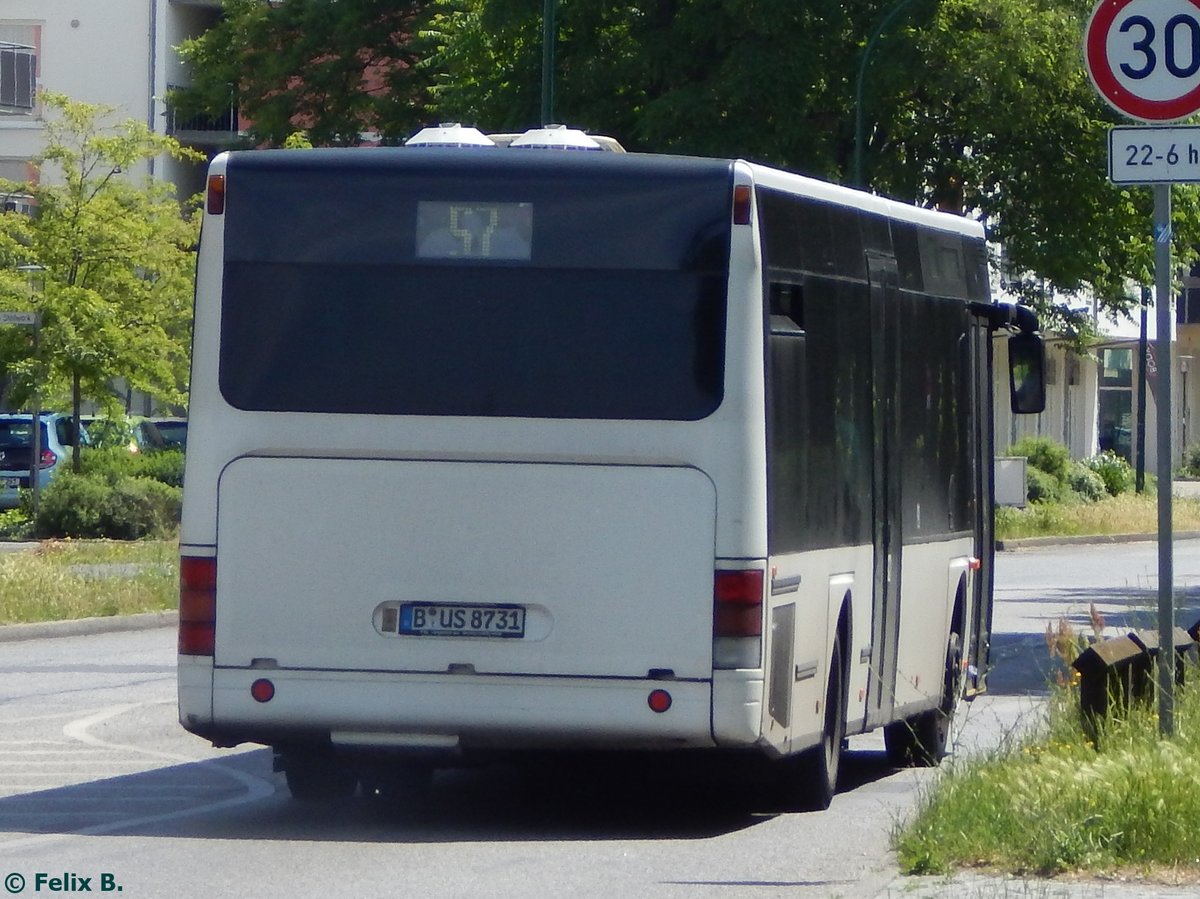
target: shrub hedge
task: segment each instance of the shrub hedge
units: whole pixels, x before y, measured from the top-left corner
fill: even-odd
[[[36,537],[58,537],[128,539],[171,536],[178,525],[181,510],[184,453],[172,450],[135,454],[122,447],[87,448],[81,456],[81,472],[61,471],[41,493],[37,517],[29,528]],[[20,523],[15,520],[7,523],[18,532]],[[27,522],[31,509],[25,508]]]
[[[1111,451],[1080,461],[1072,461],[1066,446],[1048,438],[1027,436],[1008,449],[1007,454],[1027,458],[1026,478],[1027,498],[1031,503],[1094,502],[1110,495],[1115,496],[1132,491],[1135,486],[1135,471],[1124,458]]]

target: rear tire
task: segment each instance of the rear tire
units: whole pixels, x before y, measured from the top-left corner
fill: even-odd
[[[904,720],[887,725],[884,729],[885,747],[889,763],[896,767],[930,767],[938,765],[947,752],[960,687],[962,653],[959,635],[953,632],[949,637],[941,701],[938,707]]]
[[[845,723],[847,702],[845,669],[843,659],[842,639],[840,633],[835,639],[830,662],[822,737],[818,745],[783,763],[789,768],[788,775],[792,789],[793,806],[801,810],[822,811],[830,806],[836,791],[846,727]]]

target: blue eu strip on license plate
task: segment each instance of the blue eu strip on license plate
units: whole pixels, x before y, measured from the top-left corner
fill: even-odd
[[[400,606],[398,633],[405,635],[428,636],[454,636],[508,638],[520,638],[524,636],[526,608],[522,606],[513,604],[461,604],[407,603]]]

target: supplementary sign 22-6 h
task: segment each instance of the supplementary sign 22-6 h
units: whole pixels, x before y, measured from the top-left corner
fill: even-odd
[[[1174,183],[1200,181],[1200,126],[1126,126],[1112,128],[1109,133],[1109,153],[1110,179],[1116,183]]]

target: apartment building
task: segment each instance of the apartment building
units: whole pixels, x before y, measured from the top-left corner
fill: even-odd
[[[188,81],[175,49],[184,39],[203,33],[218,19],[221,0],[21,0],[0,0],[0,177],[26,181],[31,175],[28,162],[44,145],[43,123],[37,101],[38,89],[67,95],[70,99],[116,107],[116,118],[144,121],[154,132],[171,134],[181,141],[210,155],[238,141],[238,124],[235,110],[217,119],[179,120],[165,102],[168,88]],[[180,197],[196,194],[203,185],[203,166],[159,157],[138,174],[149,174],[176,184]]]

